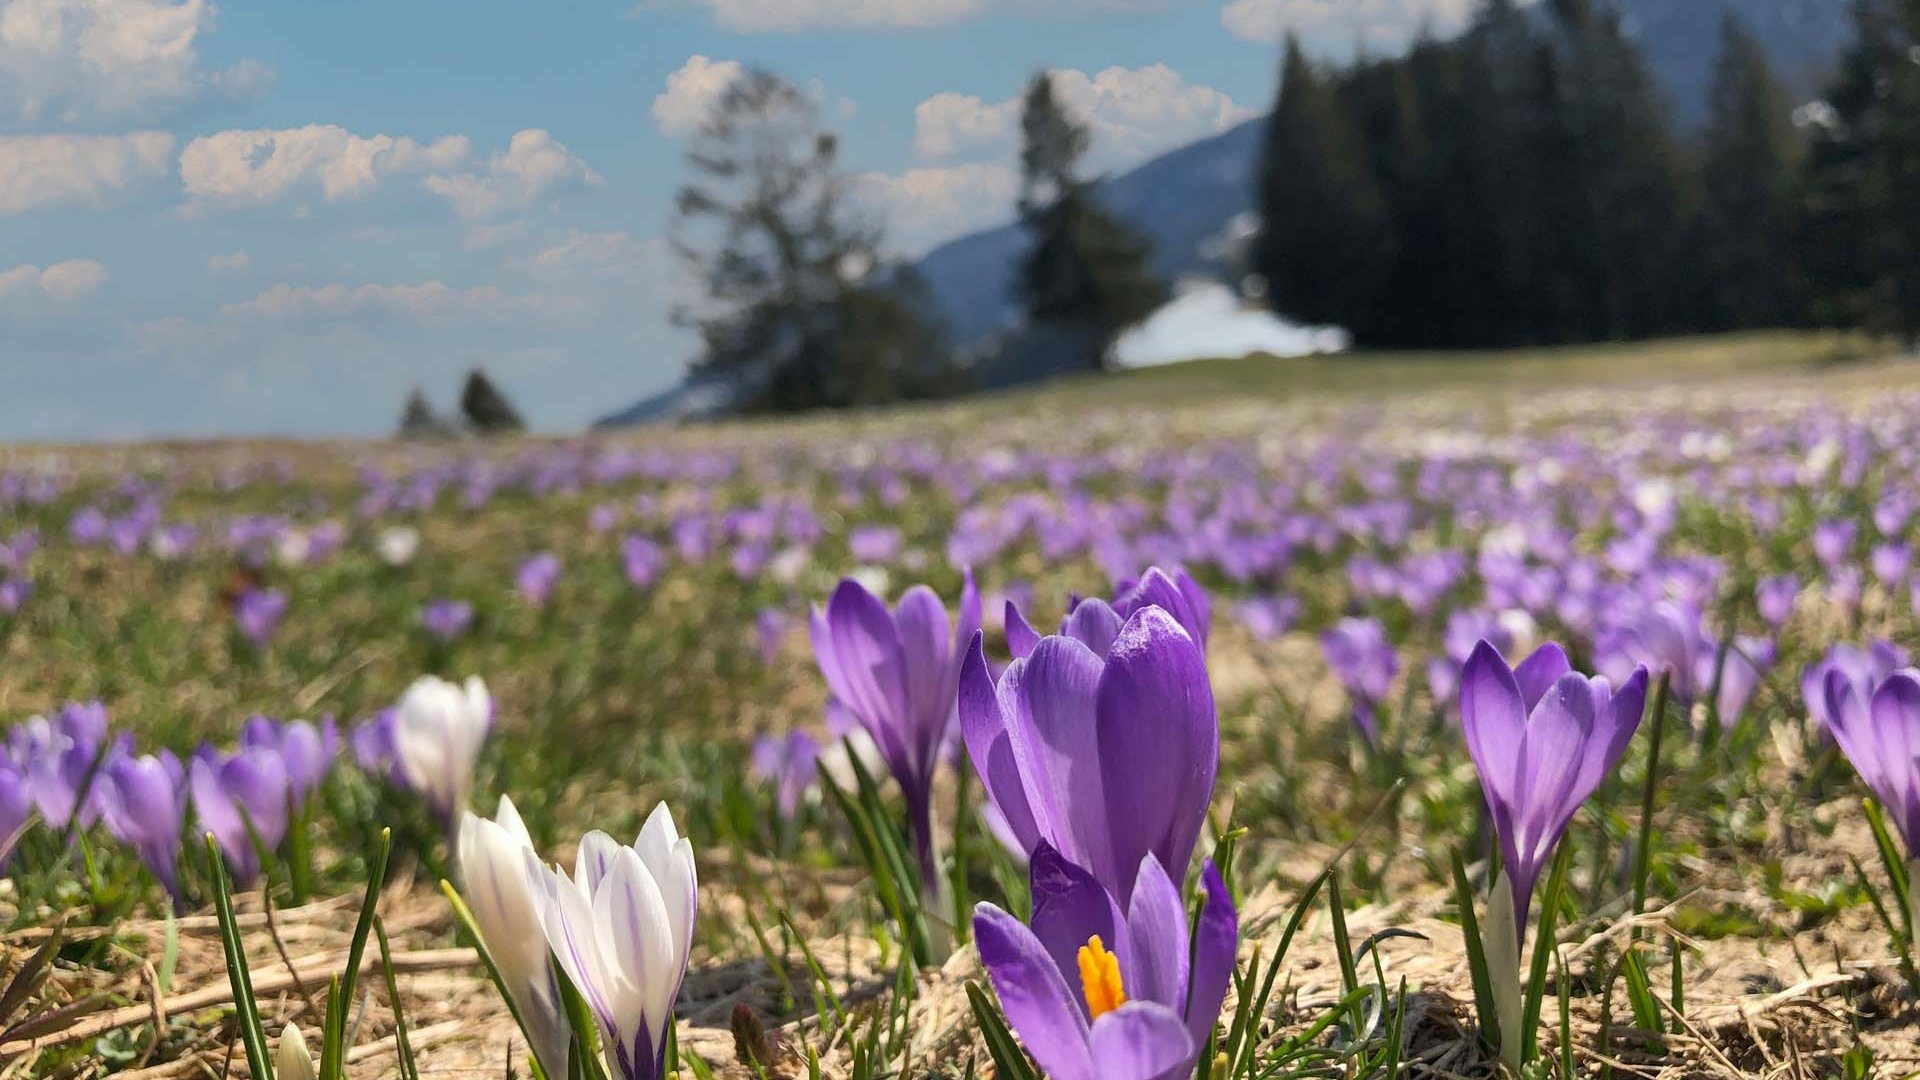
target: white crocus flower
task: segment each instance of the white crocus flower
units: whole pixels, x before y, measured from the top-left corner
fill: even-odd
[[[566,1075],[572,1032],[563,1013],[538,912],[528,865],[535,853],[529,834],[510,798],[503,796],[492,821],[464,812],[458,838],[458,856],[463,892],[486,947],[508,991],[539,1063],[550,1078]]]
[[[697,884],[691,845],[679,836],[665,803],[656,806],[633,845],[626,848],[598,830],[581,838],[574,876],[525,856],[535,886],[546,943],[586,1002],[595,1019],[607,1061],[623,1080],[660,1080],[669,1024],[688,961],[697,903]]]
[[[304,1036],[297,1024],[289,1022],[283,1028],[278,1041],[275,1068],[279,1080],[315,1080],[316,1068]]]
[[[471,790],[476,764],[492,719],[492,701],[483,680],[472,676],[459,685],[428,675],[418,680],[407,690],[396,707],[394,743],[397,760],[408,786],[428,801],[444,823],[456,823]]]
[[[418,550],[421,538],[418,530],[410,526],[391,526],[380,532],[376,539],[376,549],[381,560],[389,566],[398,567],[406,565],[412,561]]]

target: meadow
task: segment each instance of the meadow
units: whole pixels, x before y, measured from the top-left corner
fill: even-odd
[[[315,1035],[318,1076],[652,1076],[654,1054],[680,1076],[1429,1077],[1908,1076],[1920,1069],[1912,862],[1920,839],[1920,673],[1904,674],[1920,620],[1920,370],[1857,338],[1770,334],[1471,357],[1393,356],[1193,364],[1062,383],[948,406],[572,438],[379,444],[248,443],[10,448],[0,455],[0,839],[6,846],[0,1076],[301,1075],[285,1026]],[[505,795],[525,826],[486,831]],[[586,928],[605,946],[572,954],[559,941]]]

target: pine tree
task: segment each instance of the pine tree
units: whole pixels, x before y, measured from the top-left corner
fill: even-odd
[[[1344,325],[1365,341],[1364,324],[1377,291],[1377,269],[1390,259],[1389,209],[1369,166],[1361,135],[1335,81],[1324,79],[1306,59],[1297,39],[1288,38],[1279,93],[1268,127],[1258,174],[1258,203],[1263,222],[1251,256],[1252,269],[1264,280],[1267,302],[1276,311],[1301,322]]]
[[[439,438],[451,434],[451,426],[436,412],[417,386],[409,391],[397,429],[398,437],[408,439]]]
[[[1819,108],[1813,112],[1806,184],[1806,220],[1801,245],[1811,265],[1816,319],[1829,324],[1860,326],[1903,335],[1910,343],[1920,338],[1920,216],[1913,209],[1920,204],[1920,65],[1912,62],[1920,43],[1920,0],[1854,0],[1855,35]]]
[[[1793,235],[1800,151],[1798,136],[1792,125],[1792,105],[1772,72],[1762,47],[1730,10],[1723,16],[1721,50],[1712,75],[1702,157],[1702,247],[1705,262],[1703,322],[1721,329],[1778,325],[1799,321],[1800,293]]]
[[[460,401],[462,412],[469,427],[478,434],[491,435],[519,432],[524,429],[524,422],[519,414],[482,370],[474,369],[469,374],[463,388]]]
[[[1033,243],[1019,266],[1017,289],[1031,323],[1064,323],[1086,329],[1090,344],[1085,365],[1096,369],[1103,366],[1107,347],[1121,331],[1152,313],[1165,299],[1166,289],[1148,267],[1149,246],[1142,236],[1099,204],[1094,184],[1080,174],[1080,161],[1091,145],[1089,133],[1055,97],[1052,77],[1044,72],[1032,79],[1023,103],[1022,186],[1018,210]]]
[[[813,98],[776,75],[754,70],[737,77],[720,97],[686,155],[695,177],[678,195],[673,244],[703,296],[675,312],[679,322],[697,329],[705,345],[694,371],[721,375],[732,383],[736,408],[760,412],[869,404],[928,394],[952,379],[952,357],[896,267],[881,257],[882,230],[852,203],[851,182],[838,165],[838,140],[822,127]]]
[[[1571,157],[1563,172],[1576,186],[1578,206],[1569,208],[1576,216],[1562,222],[1563,261],[1572,269],[1569,284],[1575,289],[1570,336],[1597,339],[1646,336],[1673,325],[1679,283],[1674,270],[1684,261],[1682,187],[1678,158],[1663,107],[1643,58],[1622,29],[1618,12],[1598,0],[1550,0],[1559,66],[1557,97],[1560,129],[1567,135],[1560,150]]]

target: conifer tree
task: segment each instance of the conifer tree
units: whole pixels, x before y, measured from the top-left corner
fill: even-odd
[[[517,432],[524,429],[524,420],[482,370],[474,369],[469,374],[463,388],[460,401],[462,412],[469,427],[478,434],[491,435]]]
[[[1717,329],[1786,324],[1799,321],[1800,293],[1793,234],[1800,159],[1799,137],[1792,124],[1792,105],[1772,71],[1762,46],[1730,10],[1723,16],[1720,53],[1714,66],[1702,150],[1702,236],[1705,264],[1704,322]]]
[[[1148,267],[1149,248],[1144,238],[1099,203],[1094,183],[1081,174],[1081,160],[1090,147],[1090,134],[1056,97],[1052,76],[1042,72],[1031,81],[1023,102],[1020,214],[1032,242],[1019,267],[1017,291],[1031,323],[1062,323],[1085,329],[1089,344],[1086,366],[1103,367],[1107,346],[1122,330],[1148,316],[1165,300],[1166,289]]]
[[[409,391],[397,429],[397,434],[400,438],[415,439],[444,437],[451,434],[451,426],[433,408],[417,385]]]
[[[1816,319],[1831,324],[1859,326],[1903,335],[1911,345],[1920,337],[1920,215],[1913,209],[1920,204],[1920,62],[1920,0],[1854,0],[1855,34],[1823,99],[1809,117],[1813,133],[1808,158],[1805,231],[1802,240],[1814,286]]]
[[[1262,225],[1251,255],[1251,267],[1264,281],[1268,303],[1275,311],[1301,322],[1352,326],[1366,316],[1375,267],[1388,257],[1387,205],[1368,163],[1362,139],[1336,81],[1323,78],[1305,57],[1297,39],[1287,40],[1280,88],[1263,147],[1257,183]]]

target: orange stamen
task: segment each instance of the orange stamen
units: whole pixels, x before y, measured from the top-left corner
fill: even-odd
[[[1127,1000],[1117,958],[1106,950],[1099,935],[1093,935],[1078,952],[1078,964],[1085,997],[1091,1018],[1096,1018],[1125,1004]]]

